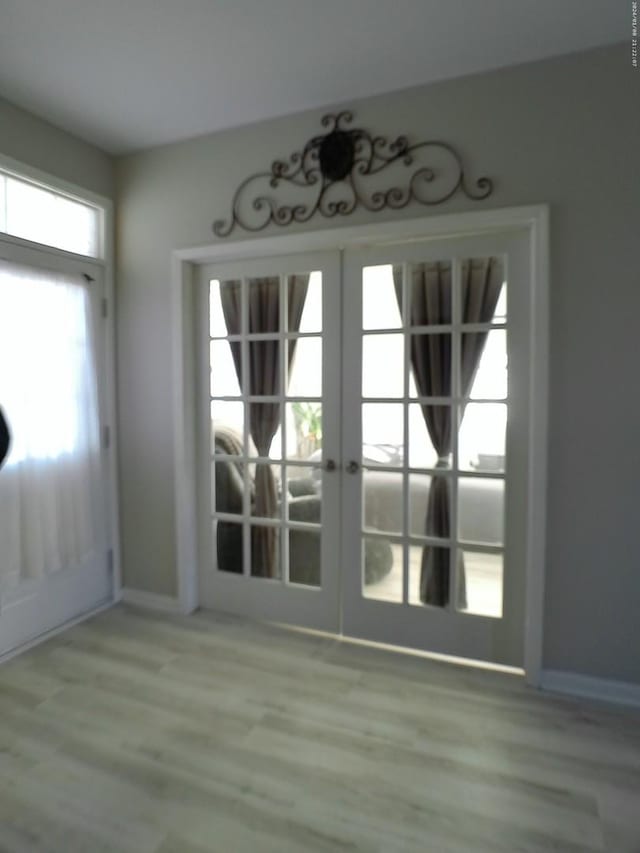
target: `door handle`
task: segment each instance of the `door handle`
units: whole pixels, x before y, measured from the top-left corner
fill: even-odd
[[[356,474],[359,470],[359,464],[355,460],[351,460],[346,464],[345,468],[348,473],[352,474]]]
[[[328,459],[325,463],[323,467],[328,472],[332,472],[336,470],[337,466],[335,460],[331,459]]]

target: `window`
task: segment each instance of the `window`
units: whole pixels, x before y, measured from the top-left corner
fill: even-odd
[[[98,257],[101,253],[101,212],[99,208],[56,191],[15,176],[7,172],[0,172],[0,231],[21,238],[85,256]]]

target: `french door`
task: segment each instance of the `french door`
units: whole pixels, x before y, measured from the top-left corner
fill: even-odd
[[[102,424],[104,376],[104,322],[101,317],[102,273],[99,265],[30,248],[5,244],[0,261],[0,401],[11,438],[8,455],[0,471],[0,655],[5,653],[114,598],[112,572],[110,565],[106,449],[103,445]]]
[[[528,422],[529,265],[527,235],[516,233],[405,243],[212,265],[201,269],[201,472],[201,603],[208,606],[394,644],[519,666],[523,658]]]
[[[337,461],[340,455],[340,256],[336,253],[319,253],[210,266],[201,269],[200,288],[201,383],[201,469],[199,504],[201,508],[200,552],[206,555],[201,563],[200,598],[205,606],[331,631],[339,631],[340,479]]]
[[[343,484],[343,621],[345,633],[379,641],[516,666],[523,662],[528,392],[528,272],[527,237],[516,235],[474,237],[347,251],[344,260],[344,339],[342,404],[344,475]]]

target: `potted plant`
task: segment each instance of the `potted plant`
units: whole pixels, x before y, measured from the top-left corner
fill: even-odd
[[[320,403],[310,403],[294,402],[292,406],[296,429],[297,451],[298,458],[306,459],[322,445],[322,408]]]

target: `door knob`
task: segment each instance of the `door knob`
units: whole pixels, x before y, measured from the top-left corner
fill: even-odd
[[[346,466],[346,471],[351,474],[357,473],[359,469],[359,464],[355,460],[351,460]]]
[[[325,462],[324,467],[324,469],[329,472],[335,471],[337,466],[336,467],[336,463],[333,459],[329,459]]]

